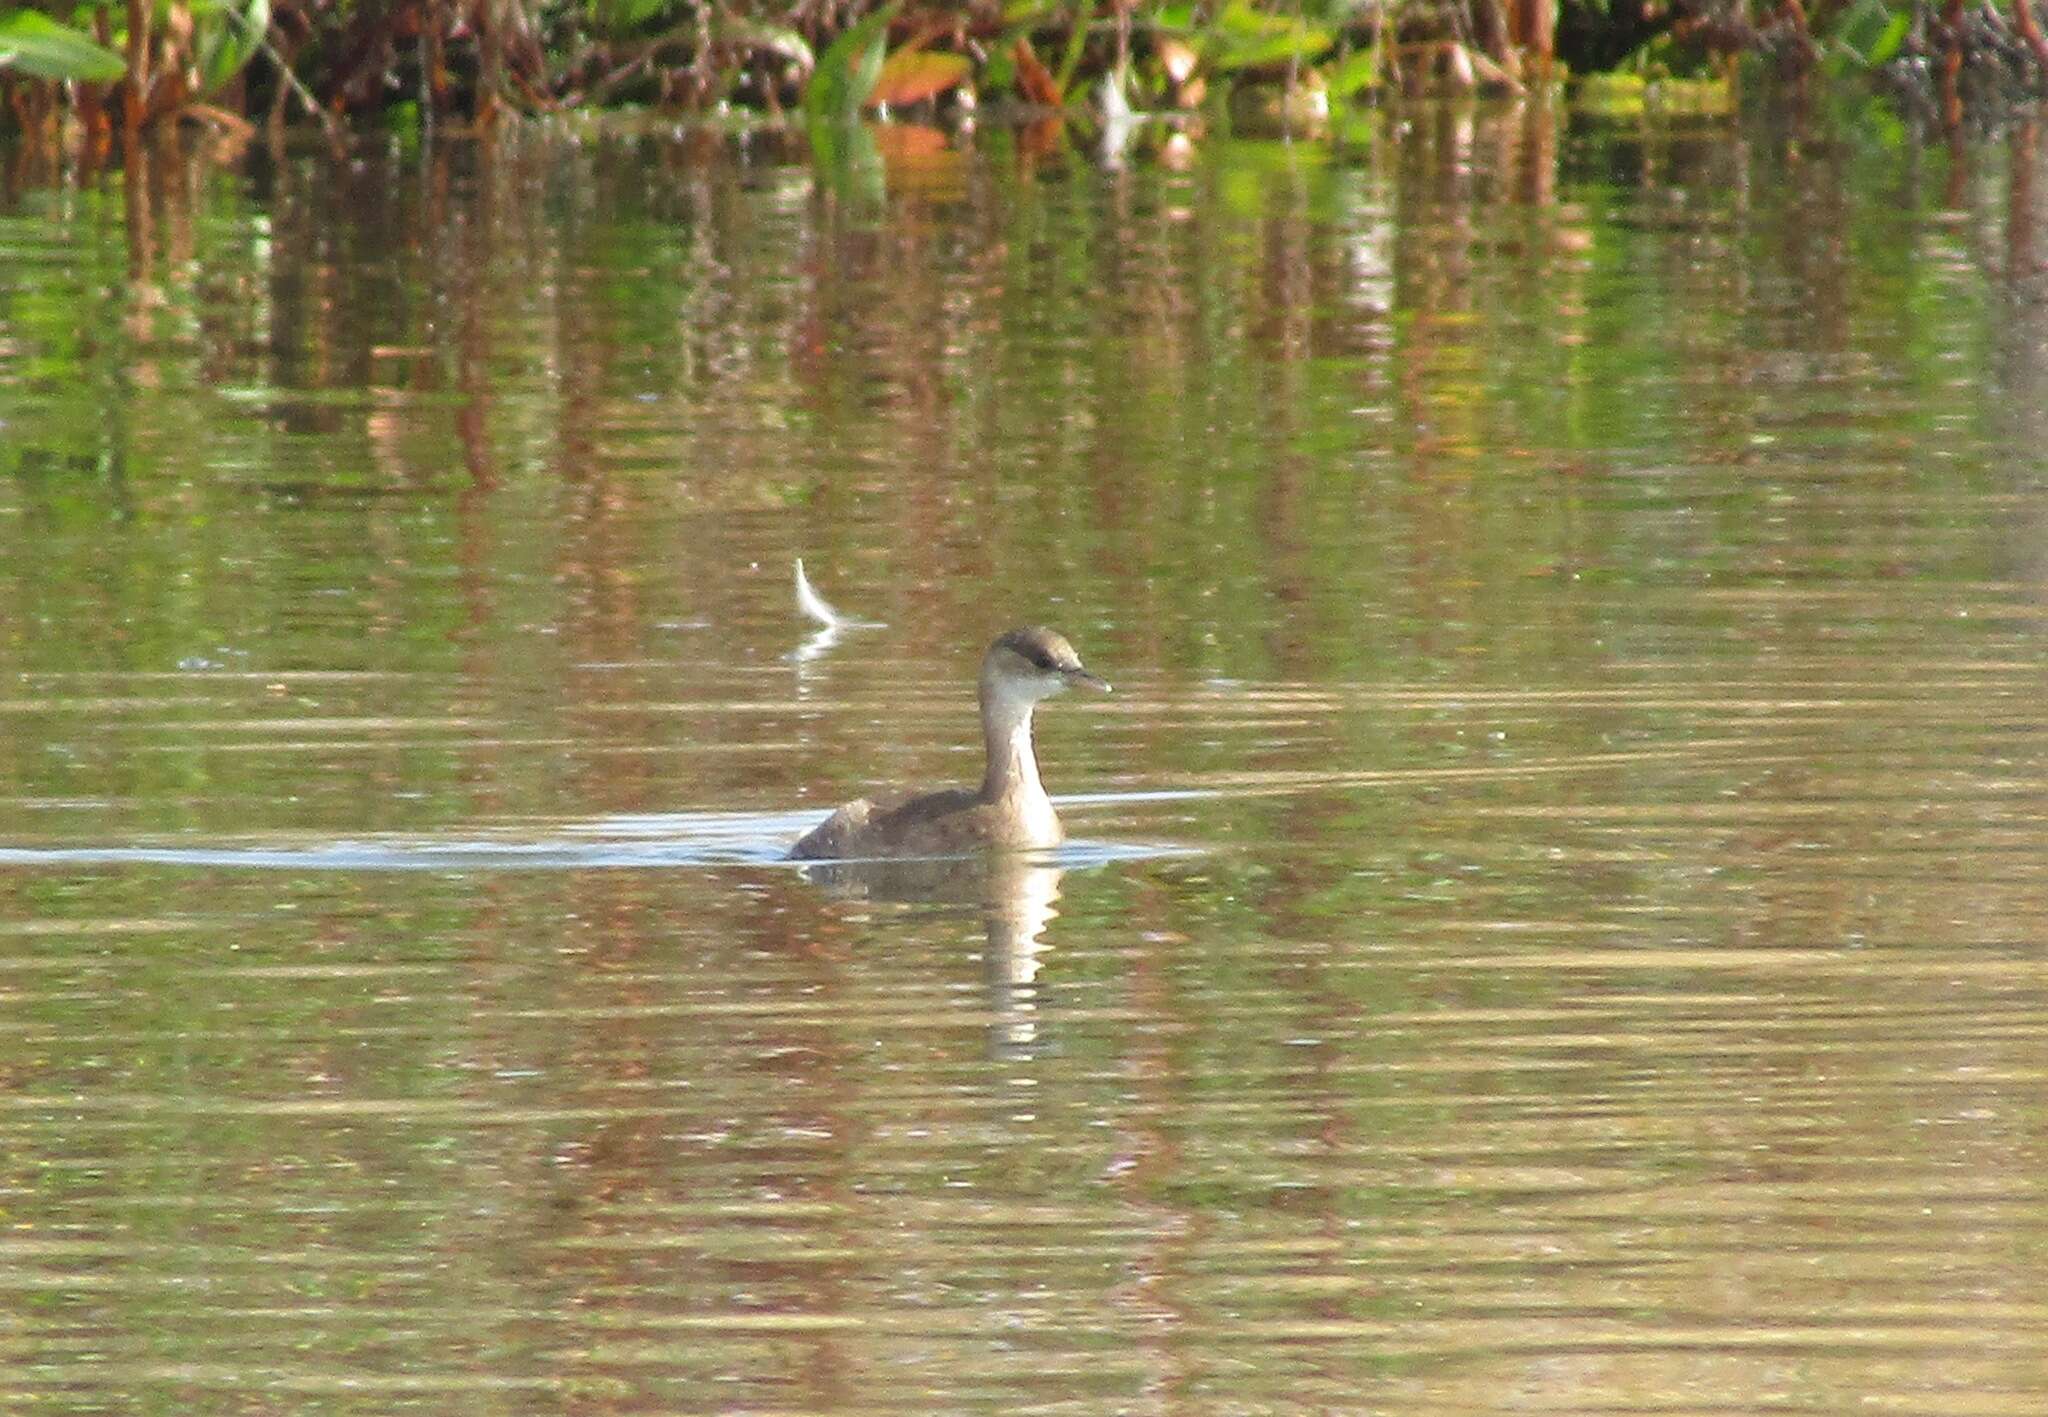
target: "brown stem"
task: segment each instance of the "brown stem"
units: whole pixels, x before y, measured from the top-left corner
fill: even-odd
[[[139,290],[148,285],[152,277],[155,252],[155,238],[153,212],[154,185],[151,179],[149,150],[136,127],[124,130],[122,143],[123,187],[123,211],[129,250],[129,281]],[[141,302],[135,302],[135,309],[141,310]]]
[[[1554,60],[1557,8],[1555,0],[1511,0],[1509,22],[1512,39],[1526,49],[1539,74],[1549,74]]]
[[[2037,66],[2048,72],[2048,37],[2044,37],[2042,30],[2032,8],[2032,0],[2014,0],[2013,10],[2016,28],[2032,54]]]
[[[1807,13],[1802,0],[1781,0],[1780,13],[1792,30],[1794,42],[1791,52],[1792,61],[1801,72],[1812,66],[1817,56],[1817,49],[1812,39]]]
[[[1505,63],[1510,49],[1510,21],[1503,7],[1503,0],[1479,0],[1473,15],[1474,38],[1478,46],[1497,64]]]
[[[86,138],[87,151],[96,158],[109,148],[112,128],[107,101],[115,90],[114,84],[80,83],[77,87],[79,116]],[[102,8],[94,12],[94,37],[102,47],[108,47],[111,37],[111,20],[108,11]]]
[[[421,70],[421,118],[430,125],[445,109],[446,90],[445,77],[444,43],[447,20],[442,0],[422,0],[419,17],[420,28],[419,55]]]
[[[496,120],[505,89],[504,38],[500,21],[499,0],[479,0],[477,7],[477,42],[481,56],[480,91],[477,97],[476,117],[479,124],[490,124]]]
[[[1942,97],[1944,125],[1953,135],[1959,129],[1961,120],[1961,102],[1958,82],[1962,61],[1962,35],[1964,0],[1944,0],[1943,21],[1947,36],[1947,47],[1942,60],[1940,89]]]
[[[124,128],[132,134],[142,123],[148,86],[148,7],[144,0],[127,0],[127,42],[129,71],[124,96]]]
[[[2007,219],[2005,225],[2007,236],[2006,273],[2008,280],[2029,278],[2042,269],[2035,252],[2034,235],[2036,224],[2034,177],[2037,158],[2038,128],[2034,121],[2026,120],[2015,125],[2012,135]],[[2018,0],[2023,7],[2027,0]]]

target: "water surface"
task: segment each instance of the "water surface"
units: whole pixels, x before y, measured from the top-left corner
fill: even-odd
[[[888,144],[883,187],[823,180],[775,145],[525,132],[487,150],[152,156],[132,177],[0,185],[0,1407],[38,1412],[1417,1412],[2037,1414],[2048,1402],[2048,557],[2048,349],[2032,132],[1944,152],[1887,127],[1623,128],[1533,111],[1412,115],[1344,145],[1148,138],[1117,167],[1015,134]],[[1020,621],[1056,623],[1119,691],[1044,709],[1040,753],[1077,845],[993,870],[802,874],[772,859],[819,812],[868,786],[976,776],[970,682],[986,640]],[[797,554],[841,607],[880,623],[807,658],[788,579]]]

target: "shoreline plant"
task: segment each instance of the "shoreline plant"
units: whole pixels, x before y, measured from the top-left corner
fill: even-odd
[[[923,112],[954,121],[993,106],[1045,116],[1088,104],[1108,123],[1142,114],[1197,115],[1220,107],[1295,130],[1312,130],[1336,109],[1426,94],[1515,93],[1576,77],[1618,97],[1663,92],[1681,107],[1724,112],[1742,72],[1795,86],[1830,77],[1869,75],[1956,118],[1968,99],[2048,93],[2048,44],[2032,0],[1965,5],[1962,0],[1354,0],[1019,0],[945,4],[863,0],[38,0],[0,10],[0,123],[34,139],[94,153],[157,123],[195,121],[241,135],[297,117],[332,126],[370,121],[489,125],[509,113],[643,109],[773,123],[797,114],[826,147],[833,128],[863,114]]]

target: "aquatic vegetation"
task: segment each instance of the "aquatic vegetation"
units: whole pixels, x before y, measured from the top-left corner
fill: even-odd
[[[1727,86],[1738,55],[1791,77],[1883,71],[1901,86],[2038,90],[2048,81],[2048,45],[2028,0],[2007,0],[2007,9],[1905,0],[1763,6],[1716,0],[1176,0],[984,0],[954,5],[852,0],[283,0],[38,0],[0,16],[0,94],[15,129],[93,151],[121,132],[180,117],[243,133],[257,117],[396,115],[402,123],[491,122],[500,111],[638,107],[774,121],[798,109],[812,128],[872,109],[934,108],[969,116],[992,100],[1021,108],[1191,115],[1216,107],[1300,130],[1315,130],[1340,106],[1432,92],[1519,91],[1526,85],[1606,69]]]
[[[95,134],[117,125],[132,130],[166,117],[199,113],[232,127],[243,120],[210,102],[236,81],[251,58],[268,46],[273,17],[269,0],[176,0],[159,8],[131,0],[119,14],[108,4],[56,5],[47,11],[24,6],[0,17],[0,86],[16,124],[32,133],[51,128],[66,109]]]

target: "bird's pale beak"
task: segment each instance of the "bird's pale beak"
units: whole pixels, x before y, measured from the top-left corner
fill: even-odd
[[[1102,693],[1110,693],[1112,687],[1109,683],[1086,669],[1079,666],[1062,671],[1070,683]]]

